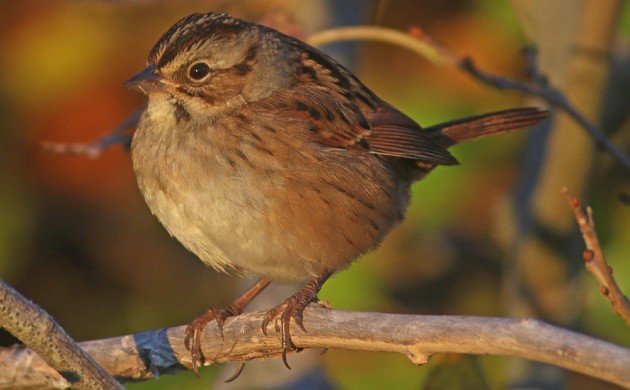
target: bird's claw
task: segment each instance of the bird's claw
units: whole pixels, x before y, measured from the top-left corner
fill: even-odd
[[[300,351],[291,340],[290,331],[290,323],[292,318],[295,323],[302,331],[307,332],[303,322],[303,311],[315,297],[310,295],[308,291],[300,290],[280,305],[273,308],[268,311],[265,316],[262,323],[262,332],[267,336],[267,327],[269,323],[280,315],[279,321],[275,321],[275,328],[276,332],[281,332],[282,348],[282,360],[287,368],[291,369],[286,356],[288,351],[295,350]]]
[[[216,322],[220,332],[221,338],[223,341],[223,329],[226,319],[231,316],[238,315],[230,308],[224,308],[220,309],[212,309],[208,310],[203,314],[195,318],[186,328],[184,341],[186,349],[190,351],[192,368],[194,373],[199,377],[198,368],[200,364],[203,365],[205,358],[201,349],[201,335],[204,329],[212,320],[216,320]]]

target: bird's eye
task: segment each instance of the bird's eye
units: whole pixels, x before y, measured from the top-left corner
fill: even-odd
[[[189,68],[189,69],[188,73],[190,78],[197,81],[204,79],[209,73],[210,69],[209,65],[204,62],[199,62],[194,64]]]

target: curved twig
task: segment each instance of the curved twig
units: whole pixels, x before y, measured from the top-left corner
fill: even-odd
[[[316,33],[306,38],[306,42],[314,46],[320,46],[331,43],[345,41],[374,41],[387,43],[403,47],[420,55],[437,65],[442,65],[451,61],[437,47],[404,32],[395,29],[376,26],[365,25],[363,26],[356,26],[333,28]]]
[[[298,348],[331,348],[394,352],[407,355],[414,364],[424,364],[433,353],[489,354],[521,357],[562,367],[624,386],[630,386],[630,349],[619,346],[530,319],[522,320],[474,317],[402,315],[331,310],[312,303],[305,312],[306,334],[293,325],[292,338]],[[150,379],[158,375],[191,367],[190,356],[183,343],[184,326],[82,343],[81,347],[114,376],[122,381]],[[272,331],[265,337],[260,328],[264,312],[243,314],[226,322],[223,341],[215,323],[209,324],[203,333],[202,350],[209,364],[219,362],[242,361],[261,358],[278,357],[281,353],[280,336]],[[14,386],[19,385],[24,379],[47,371],[47,366],[26,349],[0,349],[0,383],[6,380],[9,372],[13,374]],[[11,369],[23,365],[23,370]]]

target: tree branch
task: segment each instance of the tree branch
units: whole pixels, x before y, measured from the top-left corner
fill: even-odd
[[[519,357],[555,365],[624,386],[630,386],[630,349],[625,348],[530,319],[520,320],[474,317],[402,315],[331,310],[317,305],[310,305],[305,312],[305,323],[308,333],[301,332],[298,327],[292,325],[292,339],[299,348],[329,348],[395,352],[408,356],[412,363],[420,365],[426,363],[430,355],[437,353],[489,354]],[[107,339],[80,343],[81,347],[114,376],[121,381],[144,380],[190,367],[190,356],[183,343],[185,326],[177,327]],[[265,337],[260,329],[264,312],[243,314],[226,322],[223,341],[215,323],[208,324],[202,336],[202,349],[208,364],[220,362],[241,361],[279,356],[281,352],[280,335],[274,332]],[[20,386],[30,378],[44,376],[50,369],[29,350],[22,348],[0,349],[0,383],[7,383],[12,387]]]
[[[53,367],[48,369],[45,376],[47,385],[65,388],[71,385],[80,389],[122,389],[121,385],[115,380],[88,355],[84,352],[50,315],[20,294],[10,286],[0,280],[0,325],[16,337],[28,344],[30,348],[43,358]],[[0,368],[4,377],[0,379],[0,384],[10,383],[10,377],[18,374],[21,366],[8,367],[1,362]]]
[[[571,196],[568,189],[566,187],[561,190],[566,197],[574,214],[582,235],[586,248],[583,253],[583,258],[587,270],[594,275],[601,285],[600,290],[603,295],[606,296],[611,303],[614,311],[618,315],[630,326],[630,302],[621,290],[613,276],[612,269],[608,264],[603,254],[595,228],[592,209],[588,206],[585,211],[580,207],[580,203],[578,199]]]

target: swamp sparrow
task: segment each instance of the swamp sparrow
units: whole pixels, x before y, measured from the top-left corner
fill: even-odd
[[[195,369],[202,358],[199,339],[204,326],[215,318],[220,328],[227,317],[236,315],[271,282],[305,283],[305,287],[266,314],[262,330],[279,315],[284,359],[286,365],[286,351],[294,348],[288,331],[291,319],[303,329],[302,312],[332,273],[344,269],[361,255],[376,248],[390,230],[401,221],[410,199],[410,185],[439,165],[458,164],[447,148],[457,143],[538,123],[548,114],[536,108],[511,109],[424,128],[373,93],[343,66],[313,47],[270,28],[237,19],[225,14],[212,13],[187,16],[168,30],[151,50],[146,68],[127,82],[126,87],[148,94],[148,102],[132,141],[133,166],[140,191],[153,214],[183,245],[214,269],[262,278],[229,308],[209,310],[189,324],[186,341]]]

